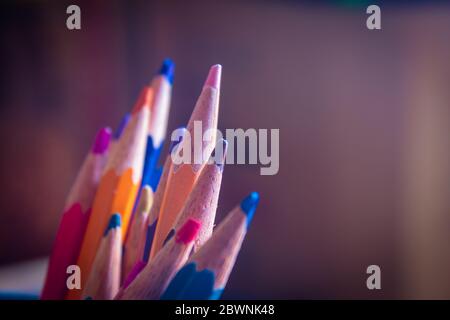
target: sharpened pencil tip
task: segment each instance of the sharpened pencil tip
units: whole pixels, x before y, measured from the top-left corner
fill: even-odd
[[[128,113],[127,112],[121,120],[119,124],[119,125],[114,133],[113,139],[116,140],[118,140],[120,137],[130,119],[130,114]]]
[[[178,230],[178,231],[176,235],[176,242],[178,243],[182,242],[185,244],[187,244],[195,240],[201,226],[201,223],[191,218]]]
[[[213,290],[211,296],[207,299],[210,300],[219,300],[221,296],[223,293],[224,289],[222,288],[218,288]]]
[[[174,63],[171,59],[167,58],[163,60],[159,73],[160,74],[166,77],[170,84],[173,84],[173,80],[175,68],[175,64]]]
[[[141,205],[140,209],[141,213],[145,213],[144,212],[148,213],[150,210],[152,203],[153,193],[151,188],[149,185],[145,185],[142,190],[141,199]]]
[[[251,222],[257,206],[259,202],[259,194],[256,192],[251,192],[241,203],[241,208],[245,213],[247,217],[247,228]]]
[[[221,78],[222,66],[219,64],[215,64],[217,65],[214,65],[210,68],[208,76],[205,82],[205,86],[209,86],[215,88],[219,90],[220,88]]]
[[[111,129],[108,127],[104,127],[98,131],[96,137],[95,136],[95,141],[92,148],[92,152],[95,154],[103,154],[108,148],[112,133]]]
[[[214,288],[215,279],[215,275],[211,270],[205,269],[197,272],[197,266],[195,262],[187,263],[183,268],[181,268],[172,280],[167,288],[161,297],[161,300],[205,300],[212,296]]]
[[[104,235],[106,236],[111,229],[117,228],[121,226],[121,216],[118,214],[113,214],[110,219]]]

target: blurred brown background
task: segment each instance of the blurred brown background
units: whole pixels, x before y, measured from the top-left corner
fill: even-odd
[[[221,2],[201,1],[22,1],[2,3],[0,11],[1,71],[0,105],[1,161],[0,266],[49,254],[66,194],[97,129],[105,125],[116,126],[124,113],[131,108],[142,86],[150,80],[164,56],[177,62],[169,130],[186,124],[210,65],[216,63],[224,65],[219,128],[280,128],[280,170],[277,176],[259,176],[259,166],[226,166],[219,207],[219,219],[251,190],[258,190],[263,198],[223,298],[450,298],[450,29],[450,7],[439,3],[419,4],[415,2],[407,6],[382,5],[382,31],[367,31],[365,7],[325,3],[315,4],[292,1],[225,1]],[[382,291],[369,291],[366,287],[366,267],[372,264],[380,265],[382,273]],[[69,31],[66,27],[66,8],[70,3],[81,6],[82,31]]]

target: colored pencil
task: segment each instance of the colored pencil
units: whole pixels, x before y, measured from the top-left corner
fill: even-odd
[[[200,158],[203,162],[195,164],[194,159],[199,156],[194,154],[195,148],[191,148],[191,158],[192,164],[179,164],[171,166],[155,233],[150,254],[150,261],[161,248],[167,236],[195,183],[205,162]],[[200,95],[195,106],[187,127],[190,136],[194,137],[194,126],[196,121],[202,122],[202,132],[196,132],[195,134],[203,136],[204,132],[212,130],[211,141],[203,141],[200,157],[205,154],[209,154],[215,146],[216,131],[217,127],[221,73],[221,65],[214,65],[211,68]],[[191,142],[190,139],[183,139],[180,146]]]
[[[148,222],[148,226],[145,239],[142,244],[143,252],[142,256],[144,263],[148,262],[150,251],[152,244],[161,207],[167,184],[168,176],[171,168],[172,162],[171,156],[177,146],[181,143],[182,139],[186,132],[186,128],[178,128],[179,136],[178,141],[173,141],[169,149],[169,153],[165,160],[160,181],[156,190],[154,197],[154,201],[150,211]]]
[[[149,120],[147,146],[146,151],[144,168],[141,186],[150,185],[153,191],[155,191],[159,180],[159,174],[157,169],[156,169],[166,133],[167,127],[168,117],[170,109],[171,92],[172,88],[175,65],[170,59],[165,59],[157,75],[152,79],[151,86],[154,91],[154,97],[151,109],[151,116]]]
[[[154,93],[154,97],[151,108],[151,115],[149,119],[147,143],[145,156],[143,173],[141,183],[141,189],[138,198],[138,203],[143,187],[149,185],[152,191],[155,191],[160,180],[162,169],[157,167],[158,162],[163,145],[163,142],[166,134],[168,118],[170,107],[171,94],[175,65],[170,59],[165,59],[162,64],[156,76],[152,79],[151,86]],[[125,257],[125,265],[124,276],[128,275],[133,266],[130,267],[131,260]],[[135,252],[143,253],[143,247],[140,246],[135,249]],[[131,259],[136,263],[135,259]]]
[[[259,201],[259,197],[257,193],[253,192],[243,200],[239,206],[232,210],[216,229],[210,239],[195,253],[191,257],[184,267],[175,276],[161,297],[161,299],[170,300],[188,300],[207,299],[214,300],[220,298],[225,287],[236,260],[238,254]]]
[[[153,201],[153,193],[150,186],[146,185],[142,190],[137,207],[128,231],[124,247],[123,268],[123,276],[125,278],[135,265],[142,257],[142,251],[141,244],[143,241],[147,229],[149,212]]]
[[[173,239],[170,240],[158,253],[153,260],[149,263],[145,267],[128,287],[115,299],[128,300],[149,300],[158,299],[172,278],[179,269],[186,261],[192,249],[194,241],[200,228],[200,223],[193,219],[189,219],[178,231]]]
[[[91,269],[101,238],[102,232],[106,227],[112,214],[120,213],[121,217],[123,239],[127,228],[141,179],[145,152],[148,121],[150,114],[150,107],[153,97],[152,88],[147,87],[142,90],[141,95],[131,114],[130,119],[109,158],[96,194],[93,206],[91,219],[89,221],[77,263],[82,273],[81,284],[83,288]],[[69,291],[67,299],[80,299],[81,290],[74,289]]]
[[[146,299],[219,299],[226,286],[259,201],[259,195],[254,191],[228,214],[218,227],[213,231],[227,150],[227,141],[223,139],[216,140],[221,78],[221,65],[215,65],[211,67],[186,127],[172,134],[172,144],[163,166],[157,167],[167,128],[174,69],[172,61],[166,59],[149,86],[144,87],[132,111],[124,116],[113,135],[108,127],[100,130],[91,151],[86,158],[67,199],[48,268],[41,299],[90,299],[101,300],[118,299],[123,300]],[[71,265],[79,265],[81,288],[68,290],[66,282],[68,278],[67,269]],[[186,155],[190,156],[190,162],[184,162]]]
[[[166,186],[167,179],[172,163],[171,155],[175,150],[176,146],[180,143],[186,131],[186,128],[178,128],[179,138],[177,141],[173,141],[169,149],[169,153],[164,164],[160,181],[155,192],[153,201],[147,221],[147,228],[144,236],[140,242],[138,252],[140,253],[141,259],[137,261],[133,268],[128,272],[123,283],[123,287],[125,287],[132,282],[139,272],[144,268],[148,261],[151,247],[157,223],[161,205]]]
[[[41,297],[41,299],[63,299],[66,293],[67,289],[66,283],[67,275],[66,271],[68,266],[76,263],[84,233],[88,222],[93,201],[101,175],[106,164],[109,143],[111,136],[111,130],[108,128],[103,128],[97,134],[92,148],[85,160],[69,193],[54,244],[48,267],[45,281]]]
[[[121,250],[122,246],[121,216],[117,214],[113,214],[110,219],[94,261],[91,272],[85,286],[83,293],[83,299],[106,300],[112,300],[118,291],[120,284],[120,271],[122,254]]]
[[[172,237],[175,233],[188,219],[192,218],[202,222],[201,228],[198,236],[194,244],[194,252],[203,245],[210,237],[212,233],[215,219],[221,184],[224,165],[227,148],[227,140],[221,139],[217,144],[211,155],[211,160],[203,168],[199,177],[173,227],[166,238],[165,242]],[[215,151],[220,148],[220,155]]]

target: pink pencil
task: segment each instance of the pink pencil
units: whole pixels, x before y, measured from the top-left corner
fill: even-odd
[[[97,133],[94,144],[90,152],[87,156],[69,193],[60,225],[58,230],[49,262],[46,278],[41,296],[41,299],[50,300],[64,299],[67,289],[66,280],[68,276],[66,272],[68,266],[76,264],[81,244],[90,214],[91,207],[100,178],[107,159],[108,148],[111,136],[111,130],[108,128],[103,128]]]

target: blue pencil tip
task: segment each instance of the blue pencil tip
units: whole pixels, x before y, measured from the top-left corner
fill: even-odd
[[[259,194],[256,192],[251,192],[241,203],[241,209],[243,210],[247,217],[247,228],[251,222],[255,212],[257,206],[259,202]]]
[[[163,62],[159,71],[159,74],[163,75],[166,77],[170,84],[173,84],[173,80],[175,68],[175,65],[171,59],[167,58],[163,60]]]
[[[130,117],[130,114],[128,113],[127,112],[121,120],[119,124],[119,125],[114,133],[113,137],[115,141],[116,140],[119,139],[126,126],[129,121]]]
[[[214,297],[213,290],[215,279],[215,275],[212,271],[205,269],[197,271],[195,262],[191,262],[183,267],[175,276],[161,297],[161,300],[205,300]]]
[[[116,228],[121,226],[121,216],[118,214],[113,214],[110,219],[104,235],[106,236],[111,229]]]
[[[224,289],[223,288],[213,289],[211,296],[207,299],[210,300],[219,300],[221,296],[223,293]]]

